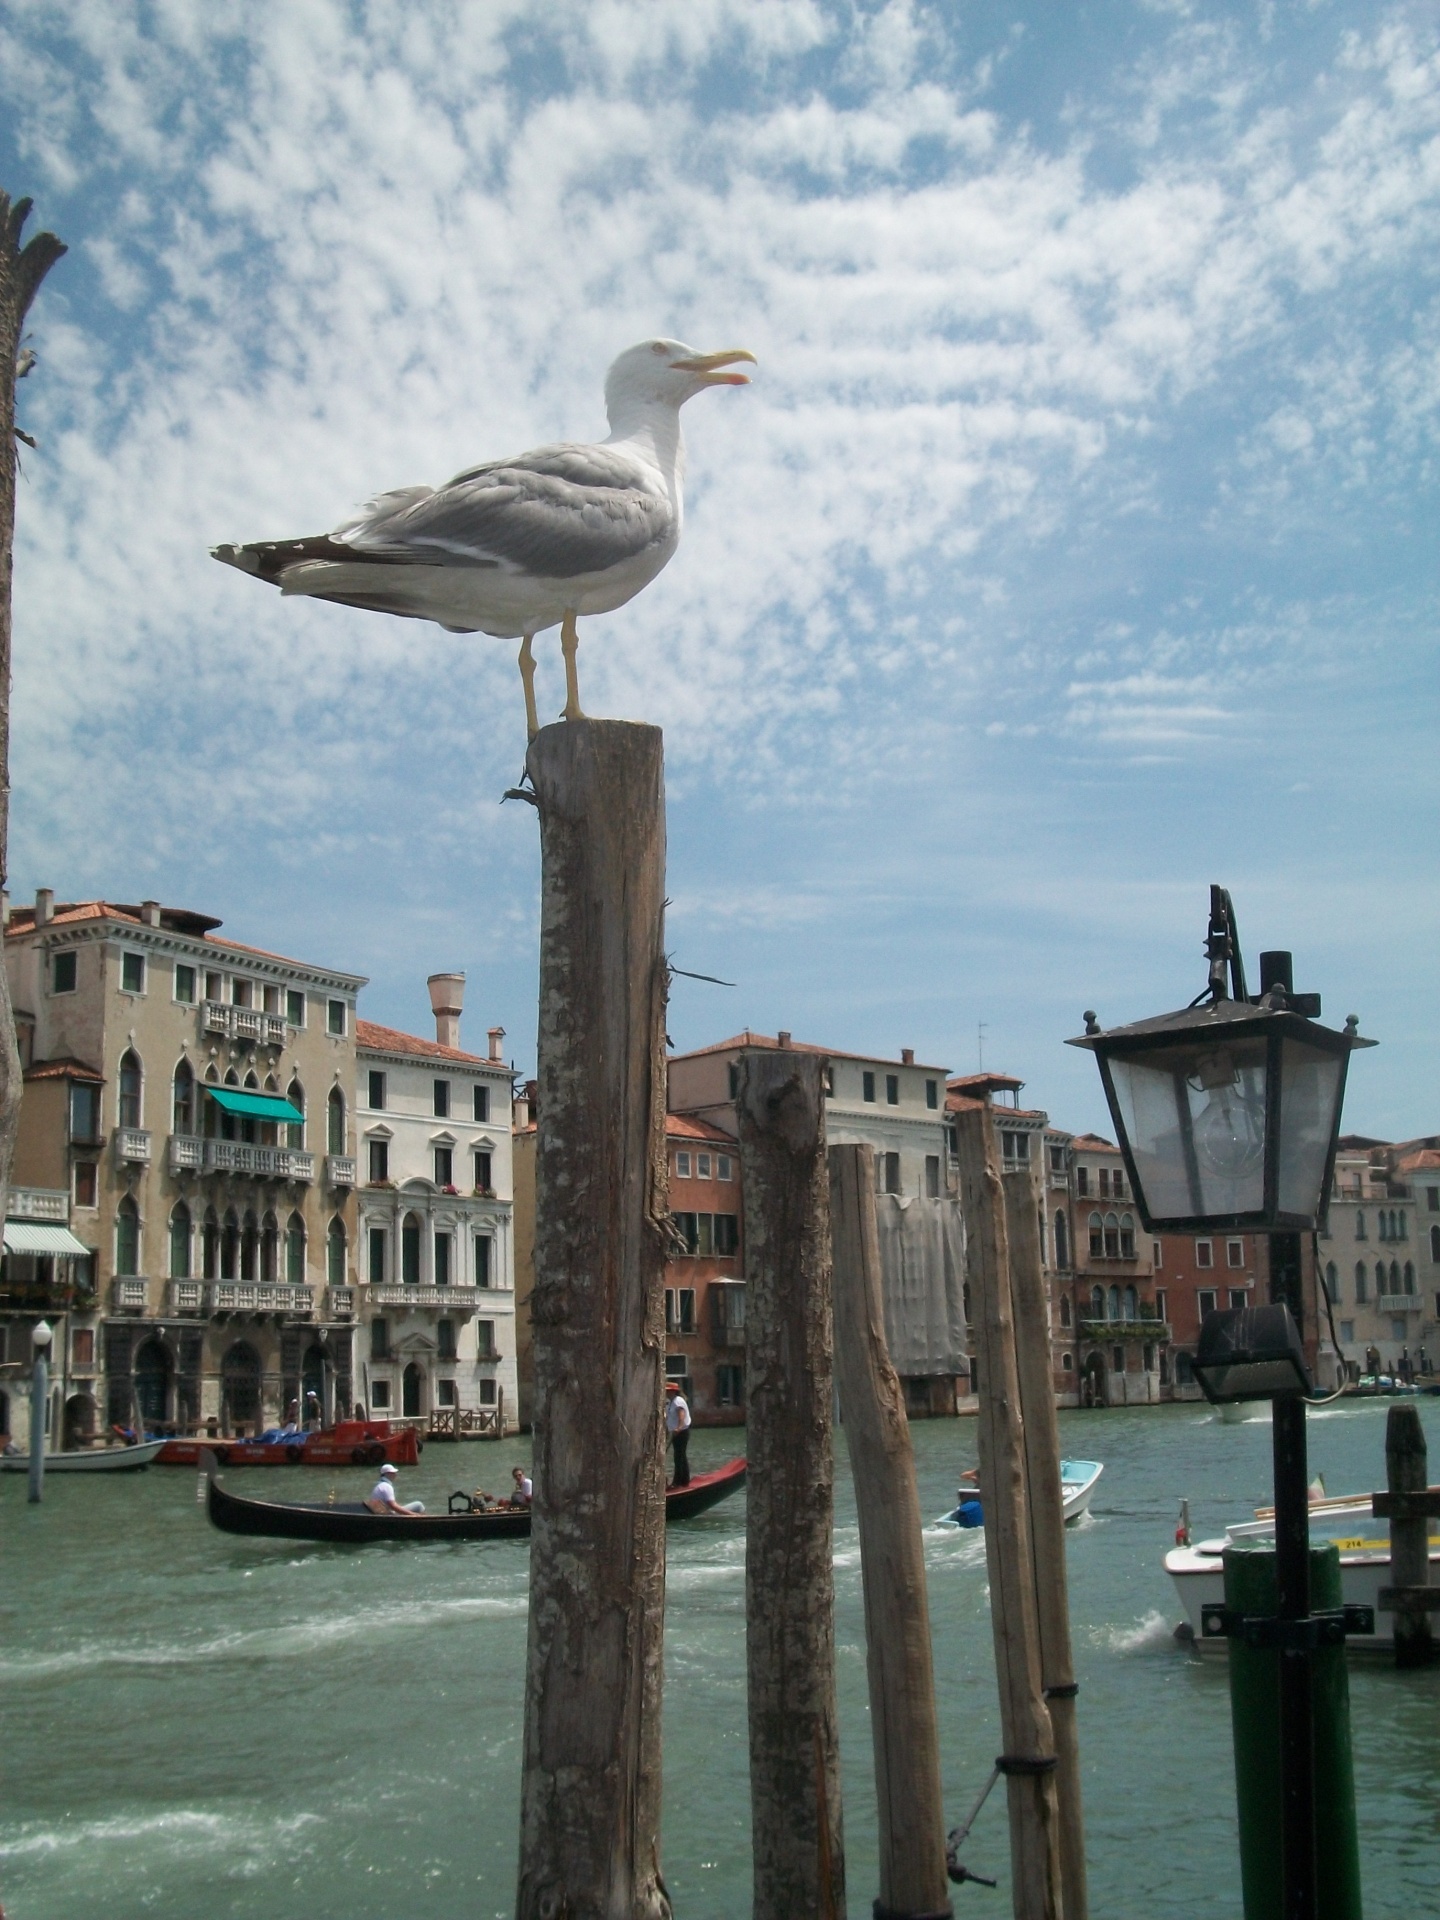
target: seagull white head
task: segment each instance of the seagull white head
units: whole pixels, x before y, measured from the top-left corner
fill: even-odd
[[[605,390],[606,410],[613,430],[622,420],[658,403],[678,409],[690,397],[709,386],[749,384],[747,374],[727,370],[739,362],[756,363],[756,356],[747,349],[730,349],[703,354],[681,342],[659,338],[642,342],[621,354],[612,364],[607,375]]]

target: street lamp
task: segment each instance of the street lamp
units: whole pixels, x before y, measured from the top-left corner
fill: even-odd
[[[32,1327],[31,1336],[33,1354],[29,1452],[28,1503],[37,1504],[42,1500],[45,1448],[45,1417],[48,1394],[48,1355],[53,1337],[51,1326],[42,1318]]]
[[[1278,1606],[1273,1642],[1280,1650],[1284,1920],[1313,1920],[1317,1910],[1311,1658],[1318,1624],[1311,1618],[1305,1396],[1312,1383],[1304,1360],[1301,1233],[1321,1225],[1327,1212],[1349,1054],[1366,1045],[1353,1015],[1339,1032],[1319,1025],[1320,996],[1294,993],[1289,952],[1262,953],[1259,997],[1248,994],[1230,895],[1212,885],[1208,935],[1209,983],[1204,993],[1183,1010],[1105,1032],[1087,1011],[1085,1034],[1069,1043],[1094,1051],[1138,1209],[1147,1229],[1161,1232],[1252,1231],[1270,1236],[1271,1306],[1206,1316],[1195,1361],[1196,1376],[1211,1401],[1269,1398],[1272,1402]]]

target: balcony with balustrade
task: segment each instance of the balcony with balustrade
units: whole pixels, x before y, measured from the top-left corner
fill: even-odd
[[[66,1189],[45,1189],[11,1186],[8,1194],[7,1217],[11,1219],[63,1225],[68,1225],[70,1196]]]
[[[123,1165],[148,1165],[151,1159],[151,1133],[149,1129],[122,1126],[116,1128],[113,1135],[115,1159]]]
[[[343,1319],[353,1319],[355,1312],[355,1302],[356,1290],[353,1286],[343,1285],[331,1285],[327,1291],[327,1308],[330,1318],[338,1320]]]
[[[488,1290],[478,1290],[469,1286],[437,1286],[397,1284],[369,1287],[368,1298],[371,1307],[397,1307],[412,1310],[434,1310],[467,1319],[478,1311]]]
[[[201,1317],[205,1311],[205,1287],[203,1281],[191,1278],[170,1279],[167,1285],[166,1307],[169,1315]]]
[[[112,1310],[118,1313],[145,1313],[148,1304],[149,1284],[148,1278],[136,1276],[117,1277],[112,1281],[111,1292]]]
[[[287,1036],[287,1023],[284,1017],[257,1009],[205,1000],[200,1009],[201,1032],[207,1036],[222,1036],[236,1042],[284,1047]]]
[[[1374,1311],[1383,1315],[1419,1314],[1422,1310],[1424,1302],[1418,1293],[1378,1294],[1374,1301]]]
[[[212,1315],[224,1313],[272,1313],[294,1318],[312,1318],[314,1311],[314,1290],[307,1286],[276,1282],[238,1281],[213,1281],[205,1283],[205,1310]]]
[[[315,1175],[315,1154],[297,1149],[191,1135],[170,1135],[169,1162],[171,1172],[226,1173],[255,1178],[311,1184]]]
[[[325,1185],[331,1189],[353,1188],[356,1183],[356,1160],[353,1156],[334,1154],[328,1154],[325,1159]]]

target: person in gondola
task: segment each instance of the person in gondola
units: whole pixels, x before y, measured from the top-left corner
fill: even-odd
[[[678,1383],[671,1381],[666,1384],[665,1426],[674,1455],[674,1472],[672,1484],[675,1488],[690,1485],[690,1474],[688,1466],[688,1436],[692,1421],[690,1410]]]
[[[511,1495],[511,1504],[515,1507],[529,1508],[533,1500],[533,1479],[525,1473],[523,1467],[517,1465],[512,1471],[513,1487]]]
[[[394,1483],[398,1469],[388,1462],[380,1467],[380,1477],[364,1503],[370,1510],[378,1514],[389,1514],[399,1517],[409,1517],[424,1513],[423,1503],[417,1501],[406,1503],[399,1502]]]

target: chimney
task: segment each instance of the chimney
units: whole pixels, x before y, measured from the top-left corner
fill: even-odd
[[[792,1041],[792,1033],[788,1030],[779,1030],[777,1037],[778,1046],[782,1049],[789,1049]]]
[[[913,1066],[915,1063],[915,1054],[913,1048],[902,1048],[901,1053],[901,1063],[905,1066]]]
[[[36,927],[48,924],[53,919],[54,901],[54,893],[52,888],[39,888],[36,892],[35,900],[34,923]]]
[[[148,900],[141,903],[140,915],[143,923],[153,928],[158,928],[161,923],[161,910],[158,901]]]
[[[463,1007],[465,976],[464,972],[436,973],[428,977],[427,983],[436,1024],[437,1041],[440,1045],[458,1049],[460,1042],[460,1023]]]
[[[488,1058],[493,1062],[503,1062],[502,1044],[506,1030],[502,1027],[494,1027],[488,1030]]]

